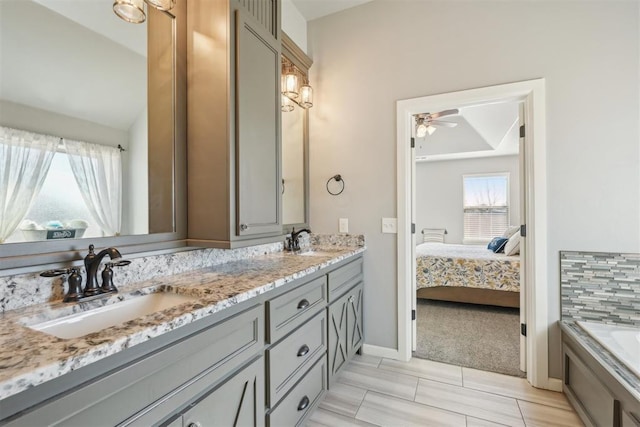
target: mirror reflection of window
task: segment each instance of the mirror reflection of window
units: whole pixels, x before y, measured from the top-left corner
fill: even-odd
[[[63,227],[67,229],[73,229],[75,237],[102,237],[102,232],[93,219],[81,195],[80,190],[71,171],[66,153],[57,152],[54,156],[48,173],[41,190],[34,200],[29,210],[22,221],[20,226],[15,230],[5,243],[45,240],[48,226],[52,229]]]
[[[147,234],[149,230],[149,217],[147,75],[147,24],[135,25],[124,22],[112,13],[111,4],[81,0],[22,0],[18,1],[0,1],[0,45],[3,61],[0,83],[0,126],[115,148],[120,145],[128,151],[122,153],[121,220],[118,226],[99,226],[92,215],[87,214],[88,207],[82,196],[89,192],[79,190],[65,153],[57,152],[43,186],[24,219],[33,228],[76,220],[76,227],[88,223],[82,238],[114,235]],[[20,229],[16,229],[5,242],[25,241]],[[156,18],[166,20],[170,25],[172,20],[160,13]]]

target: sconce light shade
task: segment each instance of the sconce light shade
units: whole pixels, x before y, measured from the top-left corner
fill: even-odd
[[[144,5],[143,0],[115,0],[113,4],[113,10],[116,15],[125,21],[132,23],[143,23],[146,19],[146,15],[144,9]]]
[[[292,99],[298,98],[298,76],[294,73],[293,69],[289,69],[287,73],[283,75],[283,89],[282,91],[284,95]]]
[[[162,11],[168,11],[172,9],[175,5],[175,0],[144,0],[148,5]]]
[[[283,95],[281,97],[281,111],[284,112],[290,112],[294,110],[294,106],[292,102],[287,96]]]
[[[300,101],[299,103],[300,107],[307,109],[313,107],[313,89],[310,85],[306,84],[300,88]]]

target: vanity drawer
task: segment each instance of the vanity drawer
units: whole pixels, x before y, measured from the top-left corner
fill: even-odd
[[[272,348],[267,351],[269,375],[269,406],[274,406],[304,374],[310,365],[320,357],[324,356],[326,348],[326,312],[323,310],[317,315]]]
[[[314,366],[280,403],[277,407],[268,414],[267,418],[269,427],[292,426],[297,426],[303,423],[306,415],[312,411],[321,399],[326,389],[326,358],[322,357]]]
[[[326,294],[326,277],[323,276],[266,302],[268,319],[267,324],[267,342],[274,343],[295,329],[313,316],[324,307],[327,301]]]
[[[333,271],[328,274],[329,302],[333,301],[338,297],[360,281],[362,280],[363,268],[363,258],[358,258],[358,259]]]

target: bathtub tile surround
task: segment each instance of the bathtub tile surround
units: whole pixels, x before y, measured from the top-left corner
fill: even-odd
[[[177,274],[278,252],[284,250],[281,242],[236,249],[197,249],[167,254],[153,255],[139,257],[131,256],[124,256],[133,262],[128,266],[114,269],[114,282],[121,293],[126,291],[131,285],[154,278]],[[0,277],[0,313],[33,305],[62,300],[65,290],[61,278],[46,278],[40,277],[38,272]],[[301,234],[300,239],[302,249],[312,245],[321,247],[346,246],[364,246],[364,236],[358,235],[318,235],[312,234],[312,238],[305,234]],[[83,266],[80,272],[85,278],[86,274]]]
[[[640,329],[640,254],[627,254],[617,253],[561,251],[560,256],[561,296],[562,320],[560,324],[563,333],[572,338],[592,356],[637,399],[640,400],[640,377],[621,361],[621,356],[616,357],[612,352],[600,343],[580,325],[582,321]]]
[[[625,325],[640,327],[640,254],[600,253],[560,251],[562,320],[583,320]]]

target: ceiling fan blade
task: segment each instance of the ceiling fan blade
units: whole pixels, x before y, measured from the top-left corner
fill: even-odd
[[[428,123],[434,126],[439,126],[451,128],[455,127],[459,124],[455,122],[442,121],[436,120],[432,120]]]
[[[459,109],[451,109],[447,110],[444,110],[439,112],[433,113],[429,115],[431,119],[437,119],[441,117],[452,115],[456,115],[459,114]]]

